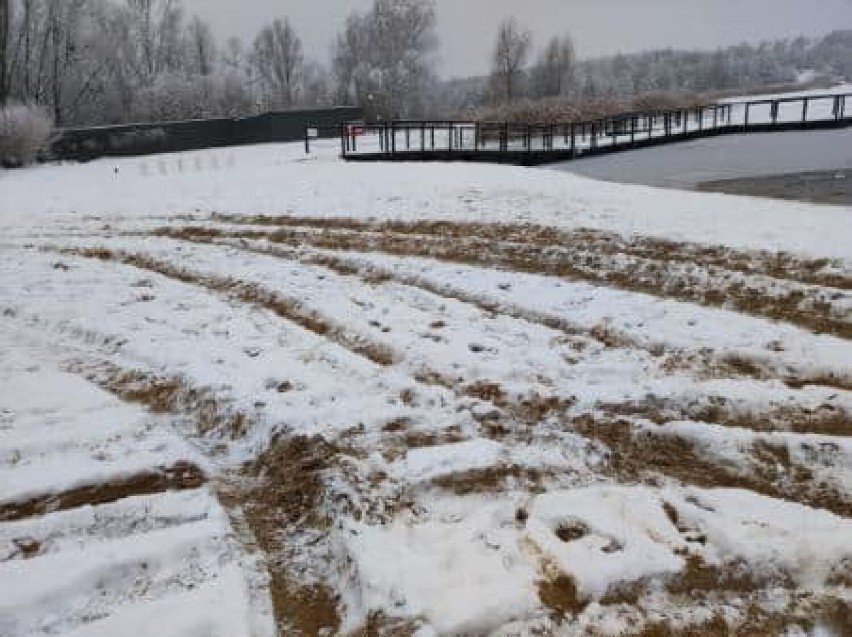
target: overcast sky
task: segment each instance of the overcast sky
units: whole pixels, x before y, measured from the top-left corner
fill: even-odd
[[[537,45],[556,33],[571,32],[581,56],[586,57],[664,47],[707,48],[769,38],[824,34],[834,29],[852,29],[852,0],[437,0],[439,29],[441,74],[446,77],[478,74],[487,72],[496,26],[502,17],[514,15],[533,32]],[[207,19],[221,38],[235,34],[249,44],[261,25],[276,16],[289,16],[303,38],[306,54],[324,63],[328,62],[331,41],[351,10],[368,8],[371,0],[184,0],[187,9]]]

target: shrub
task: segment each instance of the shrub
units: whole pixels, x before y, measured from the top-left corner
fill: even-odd
[[[114,152],[134,154],[153,153],[163,149],[167,137],[165,129],[161,127],[156,128],[133,130],[121,133],[116,133],[109,136],[108,143],[108,148]]]
[[[549,98],[538,100],[530,100],[483,109],[475,113],[474,118],[480,121],[526,123],[558,124],[589,121],[635,111],[652,112],[691,108],[705,105],[710,101],[699,95],[670,93],[649,93],[633,98],[602,98],[571,100],[563,98]]]
[[[37,159],[40,152],[44,150],[53,129],[52,123],[49,117],[36,108],[20,104],[11,103],[0,109],[0,164],[4,167],[18,167],[31,163]]]

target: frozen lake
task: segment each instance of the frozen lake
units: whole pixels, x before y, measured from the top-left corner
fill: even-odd
[[[551,169],[565,170],[581,175],[609,181],[666,187],[691,189],[705,182],[712,181],[805,172],[852,169],[852,128],[840,130],[772,133],[726,136],[582,159],[550,166]]]

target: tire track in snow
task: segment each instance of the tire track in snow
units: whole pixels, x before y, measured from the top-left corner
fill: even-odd
[[[672,260],[722,267],[745,274],[761,274],[821,286],[852,290],[852,276],[841,262],[828,259],[804,259],[791,254],[765,251],[745,251],[723,246],[713,246],[642,236],[624,237],[614,233],[587,228],[564,230],[549,226],[441,221],[398,221],[376,222],[339,217],[324,218],[289,216],[252,216],[213,214],[210,219],[219,223],[249,226],[284,226],[347,230],[368,234],[390,233],[467,238],[535,244],[543,247],[554,246],[578,247],[588,251],[609,254],[626,254],[631,256]]]
[[[189,271],[166,261],[157,259],[141,253],[131,253],[100,248],[62,249],[61,253],[104,261],[111,261],[153,272],[184,283],[205,288],[243,303],[249,304],[269,310],[280,317],[328,339],[379,365],[388,366],[395,362],[397,355],[385,346],[360,336],[354,336],[343,326],[335,324],[316,312],[306,309],[302,301],[281,295],[254,283],[249,283],[231,278]]]
[[[115,341],[91,331],[62,326],[60,340],[45,339],[42,330],[55,335],[46,322],[23,316],[17,325],[5,315],[0,361],[2,470],[3,504],[0,508],[0,580],[9,583],[0,602],[0,633],[11,637],[38,634],[115,634],[127,629],[127,622],[161,634],[203,633],[218,637],[256,637],[269,634],[262,619],[248,621],[247,572],[252,568],[232,541],[225,514],[211,493],[204,458],[171,431],[174,422],[121,402],[69,372],[61,371],[67,355],[86,356],[82,349],[114,353]],[[185,603],[177,629],[172,608]],[[69,340],[80,342],[83,347],[69,346]],[[9,449],[20,453],[6,458]]]
[[[786,431],[852,436],[852,415],[843,406],[827,401],[815,408],[783,403],[759,411],[738,409],[723,395],[707,395],[704,401],[687,405],[670,398],[650,394],[641,402],[630,402],[619,405],[612,403],[600,405],[607,411],[644,417],[660,423],[670,420],[693,420],[761,431]],[[660,353],[656,348],[650,349],[637,344],[629,335],[613,330],[608,335],[596,330],[587,330],[555,315],[536,312],[519,305],[506,304],[469,293],[454,287],[439,285],[423,277],[401,274],[390,269],[368,266],[358,262],[326,253],[306,252],[273,245],[257,245],[240,240],[220,240],[196,239],[198,243],[224,246],[244,251],[326,268],[343,276],[357,276],[365,283],[379,285],[386,281],[393,281],[450,299],[473,305],[483,311],[500,314],[564,332],[568,336],[579,337],[578,344],[583,344],[586,338],[595,338],[607,346],[630,347]],[[674,372],[694,371],[697,375],[712,378],[741,378],[765,380],[767,373],[743,364],[742,360],[733,363],[722,357],[718,360],[697,351],[694,358],[675,351],[670,359],[664,359],[660,364]],[[507,400],[507,396],[496,386],[489,396],[480,397],[511,413],[518,414],[520,405]],[[476,389],[468,388],[467,395],[477,395]],[[555,408],[542,413],[558,413]]]
[[[480,476],[469,476],[462,474],[458,475],[449,477],[446,481],[442,481],[438,483],[438,486],[443,488],[449,491],[453,491],[461,485],[462,493],[467,492],[468,488],[466,482],[469,478],[473,478],[474,483]],[[487,475],[482,477],[485,479],[490,479],[492,475]],[[503,488],[501,484],[499,488]]]
[[[398,256],[419,256],[466,264],[508,268],[515,271],[564,277],[616,288],[715,307],[732,306],[742,313],[783,321],[819,332],[852,339],[852,321],[850,317],[850,296],[845,290],[821,287],[759,275],[732,274],[720,266],[707,266],[706,270],[689,262],[678,263],[661,254],[654,258],[634,256],[629,254],[587,251],[551,244],[544,245],[448,234],[415,234],[390,230],[362,232],[307,226],[287,226],[276,229],[256,230],[226,230],[207,227],[163,228],[153,234],[175,238],[208,237],[259,239],[296,246],[306,244],[325,249],[386,253]],[[750,277],[763,276],[761,280],[750,282]]]
[[[852,501],[842,485],[828,483],[814,472],[813,468],[802,463],[790,453],[788,442],[742,430],[736,458],[718,455],[705,444],[675,427],[668,427],[612,414],[578,416],[567,424],[583,435],[606,444],[610,451],[609,465],[620,481],[643,482],[661,474],[682,483],[705,488],[739,488],[782,500],[794,501],[812,507],[823,508],[843,517],[852,518]],[[819,447],[819,443],[802,441],[801,446]],[[830,438],[826,438],[823,444],[831,445]]]
[[[571,405],[571,401],[566,402],[556,401],[527,401],[507,400],[497,385],[494,391],[485,392],[477,387],[468,387],[467,391],[468,395],[472,394],[495,405],[507,413],[514,419],[523,421],[533,426],[540,422],[551,414],[558,414],[563,412]],[[717,410],[715,414],[718,420],[730,426],[736,426],[741,425],[744,419],[735,420],[735,416],[730,416],[727,422],[719,416],[724,416],[724,410]],[[678,418],[691,417],[696,415],[685,410],[677,413],[678,408],[674,407],[674,416],[667,416],[671,419]],[[480,383],[480,387],[487,387],[488,383]],[[635,407],[624,411],[635,411]],[[830,416],[835,419],[836,414]]]
[[[354,258],[327,251],[313,251],[242,239],[216,239],[197,237],[182,240],[192,243],[225,246],[247,252],[276,257],[309,265],[325,267],[341,275],[355,275],[367,284],[379,284],[386,281],[393,281],[453,300],[472,305],[487,313],[499,314],[564,332],[566,336],[576,338],[580,347],[585,339],[591,339],[609,347],[622,347],[644,350],[656,357],[669,356],[662,364],[672,369],[690,370],[704,378],[749,378],[757,380],[779,379],[796,387],[824,382],[825,386],[842,388],[847,386],[831,378],[806,378],[791,374],[779,376],[779,370],[768,368],[765,362],[741,353],[719,355],[702,348],[685,349],[642,343],[628,333],[613,326],[601,323],[591,329],[557,314],[534,310],[523,305],[468,291],[448,283],[439,283],[425,276],[403,273]]]

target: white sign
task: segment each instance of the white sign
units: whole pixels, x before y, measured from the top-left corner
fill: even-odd
[[[308,138],[315,139],[317,139],[319,135],[318,133],[318,129],[316,128],[308,128],[307,130],[307,134]]]

